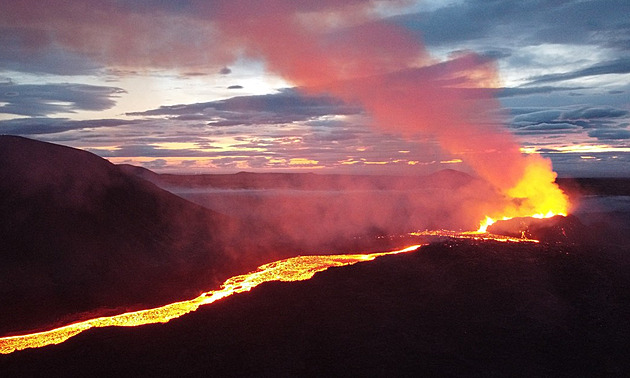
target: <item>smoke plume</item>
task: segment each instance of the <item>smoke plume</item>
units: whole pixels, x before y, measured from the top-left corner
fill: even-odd
[[[204,66],[217,70],[228,65],[240,54],[263,60],[268,70],[277,73],[309,94],[328,94],[362,106],[377,126],[412,138],[435,139],[443,149],[460,158],[506,199],[501,208],[486,209],[491,217],[559,213],[567,212],[566,198],[554,183],[555,176],[549,161],[537,155],[523,156],[513,136],[505,129],[500,110],[492,89],[500,86],[493,60],[471,53],[462,53],[443,62],[433,58],[418,40],[402,29],[383,20],[378,11],[379,1],[361,0],[273,0],[252,2],[243,0],[215,1],[194,0],[170,4],[160,1],[51,1],[43,9],[40,2],[30,1],[6,2],[1,6],[0,25],[23,41],[17,54],[27,54],[40,45],[60,46],[108,66],[132,68],[137,67],[188,68]]]

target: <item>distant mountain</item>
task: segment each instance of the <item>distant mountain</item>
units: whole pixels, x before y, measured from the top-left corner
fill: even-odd
[[[35,327],[56,320],[65,321],[82,312],[103,312],[107,308],[125,307],[134,308],[193,296],[218,284],[247,264],[236,259],[227,238],[235,226],[234,219],[198,206],[161,189],[146,181],[125,173],[118,167],[88,152],[13,136],[0,136],[0,305],[0,329],[2,333]]]
[[[450,169],[442,170],[426,176],[363,175],[336,174],[294,173],[269,173],[240,172],[233,174],[159,174],[138,166],[121,164],[120,168],[127,173],[143,178],[165,188],[211,188],[234,189],[284,189],[307,190],[399,190],[417,187],[443,187],[453,189],[469,184],[476,179],[466,173]]]
[[[497,193],[486,183],[465,173],[453,170],[444,170],[428,175],[407,176],[298,173],[263,173],[241,172],[233,174],[209,174],[189,175],[157,174],[143,168],[131,166],[120,166],[125,171],[147,180],[186,199],[210,209],[234,216],[249,227],[246,233],[253,234],[263,244],[282,243],[296,251],[320,254],[324,251],[348,252],[360,247],[361,242],[369,238],[383,240],[418,230],[435,229],[472,230],[478,228],[479,219],[484,219],[483,204],[497,199]]]

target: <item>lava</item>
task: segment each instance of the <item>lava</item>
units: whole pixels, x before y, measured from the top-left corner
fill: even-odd
[[[297,281],[308,280],[316,273],[332,267],[339,267],[373,260],[378,257],[413,251],[425,244],[419,244],[392,251],[362,254],[299,256],[277,261],[260,266],[255,271],[227,279],[218,290],[205,292],[194,299],[172,303],[160,307],[124,313],[117,315],[100,317],[79,322],[46,331],[0,338],[0,353],[7,354],[28,348],[34,348],[61,343],[78,334],[91,328],[114,326],[120,326],[127,327],[166,322],[197,310],[200,306],[207,305],[231,295],[248,291],[265,282],[278,281]],[[460,232],[441,230],[439,231],[420,231],[408,234],[412,236],[433,236],[482,240],[491,240],[503,242],[539,242],[532,239],[510,237],[478,232]]]
[[[255,271],[227,279],[218,290],[205,292],[193,299],[169,304],[155,308],[124,313],[117,315],[100,317],[79,322],[46,331],[0,338],[0,353],[5,354],[28,348],[34,348],[61,343],[78,334],[91,328],[114,326],[138,326],[157,323],[164,323],[196,310],[200,307],[232,295],[248,291],[265,282],[278,281],[297,281],[308,280],[316,273],[332,267],[339,267],[373,260],[378,257],[413,251],[425,244],[419,244],[392,251],[363,254],[329,255],[321,255],[299,256],[277,261],[260,266]],[[443,230],[435,231],[427,231],[410,232],[410,236],[432,236],[481,240],[490,240],[504,242],[529,242],[538,243],[535,239],[519,238],[491,234],[484,232],[459,232]]]
[[[528,238],[524,236],[520,238],[502,235],[497,235],[489,233],[484,230],[460,232],[445,230],[427,230],[423,231],[418,231],[410,233],[411,236],[429,236],[446,237],[464,239],[468,239],[486,241],[486,240],[503,242],[522,243],[520,242],[539,243],[539,240]]]
[[[252,272],[227,279],[218,290],[208,291],[193,299],[169,304],[160,307],[91,319],[71,324],[47,331],[0,338],[0,353],[5,354],[28,348],[34,348],[61,343],[78,334],[91,328],[114,326],[138,326],[157,323],[165,323],[173,319],[197,310],[200,306],[209,304],[231,295],[248,291],[264,282],[277,281],[295,281],[308,280],[316,273],[332,267],[338,267],[373,260],[378,257],[417,250],[422,245],[413,245],[402,249],[386,252],[363,254],[331,255],[299,256],[262,265]]]
[[[506,205],[489,214],[480,223],[478,233],[486,232],[487,228],[499,220],[507,220],[519,217],[529,217],[541,219],[548,218],[558,215],[567,216],[570,206],[568,197],[555,182],[557,175],[552,169],[549,161],[538,156],[530,156],[526,159],[527,165],[521,178],[514,186],[503,191],[504,197],[508,200]]]

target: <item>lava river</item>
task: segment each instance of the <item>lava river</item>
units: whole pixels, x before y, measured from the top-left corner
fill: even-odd
[[[362,254],[323,255],[299,256],[277,261],[260,266],[255,271],[227,279],[218,290],[208,291],[193,299],[169,304],[155,308],[124,313],[117,315],[100,317],[74,323],[47,331],[28,334],[4,337],[0,338],[0,353],[5,354],[28,348],[34,348],[61,343],[78,334],[91,328],[114,326],[137,326],[156,323],[164,323],[196,310],[201,306],[209,304],[231,295],[248,291],[264,282],[277,281],[297,281],[308,280],[316,273],[332,267],[339,267],[373,260],[378,257],[414,251],[426,244],[419,244],[392,251]],[[501,236],[478,232],[467,232],[463,233],[443,230],[416,232],[409,235],[416,236],[432,236],[481,240],[491,240],[505,242],[539,242],[536,240]]]
[[[332,267],[338,267],[372,260],[381,256],[409,252],[418,249],[422,245],[413,245],[402,249],[386,252],[363,254],[333,255],[299,256],[262,265],[255,271],[245,274],[232,277],[225,281],[218,290],[208,291],[193,299],[169,304],[155,308],[90,319],[46,331],[34,333],[0,338],[0,353],[5,354],[24,349],[41,347],[53,344],[59,344],[80,333],[91,328],[113,326],[137,326],[156,323],[164,323],[196,310],[201,306],[209,304],[231,295],[247,291],[265,282],[274,281],[298,281],[310,279],[314,274]]]

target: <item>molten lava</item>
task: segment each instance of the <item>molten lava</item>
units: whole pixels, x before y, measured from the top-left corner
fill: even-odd
[[[232,277],[225,281],[219,290],[206,292],[193,299],[169,304],[156,308],[91,319],[46,331],[29,334],[0,338],[0,353],[7,354],[21,349],[41,347],[53,344],[59,344],[76,335],[91,328],[114,326],[137,326],[156,323],[164,323],[196,310],[201,306],[208,304],[237,293],[248,291],[264,282],[275,281],[298,281],[310,279],[315,273],[325,270],[330,267],[338,267],[372,260],[381,256],[409,252],[417,249],[422,245],[414,245],[403,249],[387,252],[365,254],[300,256],[274,262],[260,266],[257,270],[246,274]]]
[[[423,245],[418,244],[394,251],[363,254],[299,256],[274,262],[260,266],[253,272],[229,278],[221,285],[220,289],[203,293],[194,299],[168,304],[161,307],[96,318],[83,321],[46,331],[34,333],[0,338],[0,353],[5,354],[28,348],[34,348],[61,343],[78,334],[91,328],[114,326],[138,326],[157,323],[165,323],[173,319],[197,310],[200,306],[209,304],[231,295],[248,291],[265,282],[276,281],[295,281],[308,280],[316,273],[332,267],[339,267],[372,260],[382,256],[402,253],[416,250]],[[491,240],[505,242],[539,242],[535,240],[474,232],[465,233],[441,230],[442,231],[427,231],[411,233],[412,236],[432,236],[481,240]]]
[[[418,231],[410,233],[411,236],[430,236],[477,240],[484,241],[493,241],[519,243],[525,242],[534,243],[539,243],[539,240],[528,238],[524,236],[520,237],[515,237],[504,235],[498,235],[489,233],[485,231],[478,231],[460,232],[445,230],[433,231],[435,230],[427,230],[423,231]]]
[[[499,220],[507,220],[518,217],[549,218],[558,215],[566,216],[570,207],[567,195],[555,184],[556,174],[551,168],[550,162],[537,156],[530,156],[526,161],[524,172],[517,184],[503,193],[508,200],[508,204],[487,216],[481,223],[478,232],[485,233],[488,227]]]

